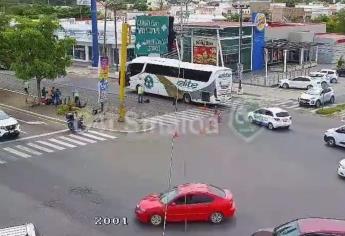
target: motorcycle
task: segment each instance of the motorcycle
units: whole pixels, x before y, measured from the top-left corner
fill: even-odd
[[[79,117],[80,118],[75,117],[73,113],[70,113],[66,114],[66,122],[69,129],[69,130],[73,132],[82,131],[86,130],[86,124],[85,126],[83,116]]]

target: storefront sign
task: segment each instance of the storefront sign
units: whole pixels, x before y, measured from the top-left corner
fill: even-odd
[[[217,61],[217,44],[216,40],[201,38],[194,38],[193,41],[193,63],[204,64],[216,65]]]
[[[102,79],[107,80],[109,77],[109,58],[105,56],[106,57],[100,57],[100,62],[99,75],[99,79],[102,80]]]
[[[261,13],[257,13],[255,18],[254,23],[258,31],[263,31],[265,29],[266,23],[266,17],[265,15]]]
[[[137,16],[136,20],[135,47],[135,53],[138,55],[161,54],[168,52],[169,23],[169,17],[165,16]]]

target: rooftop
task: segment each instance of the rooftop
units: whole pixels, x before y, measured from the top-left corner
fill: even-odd
[[[183,26],[186,28],[199,28],[216,29],[221,29],[228,28],[239,27],[240,26],[239,22],[218,21],[213,21],[211,22],[198,22],[188,23]],[[253,23],[249,22],[243,22],[243,27],[250,26],[255,26]]]

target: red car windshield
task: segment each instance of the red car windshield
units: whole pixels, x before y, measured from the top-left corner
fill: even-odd
[[[176,188],[172,189],[167,192],[161,194],[160,196],[160,200],[163,204],[167,204],[169,203],[178,196],[178,190],[179,189]]]
[[[217,187],[212,185],[210,185],[209,188],[210,192],[211,192],[217,196],[220,197],[224,198],[226,195],[226,194],[223,189]]]
[[[298,225],[298,223],[297,221],[293,221],[286,224],[282,225],[278,227],[274,230],[274,236],[297,236],[301,235]]]

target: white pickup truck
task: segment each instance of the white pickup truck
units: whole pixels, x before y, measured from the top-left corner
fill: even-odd
[[[17,226],[0,229],[0,236],[40,236],[38,232],[35,228],[35,227],[32,223],[28,223],[28,224]]]

